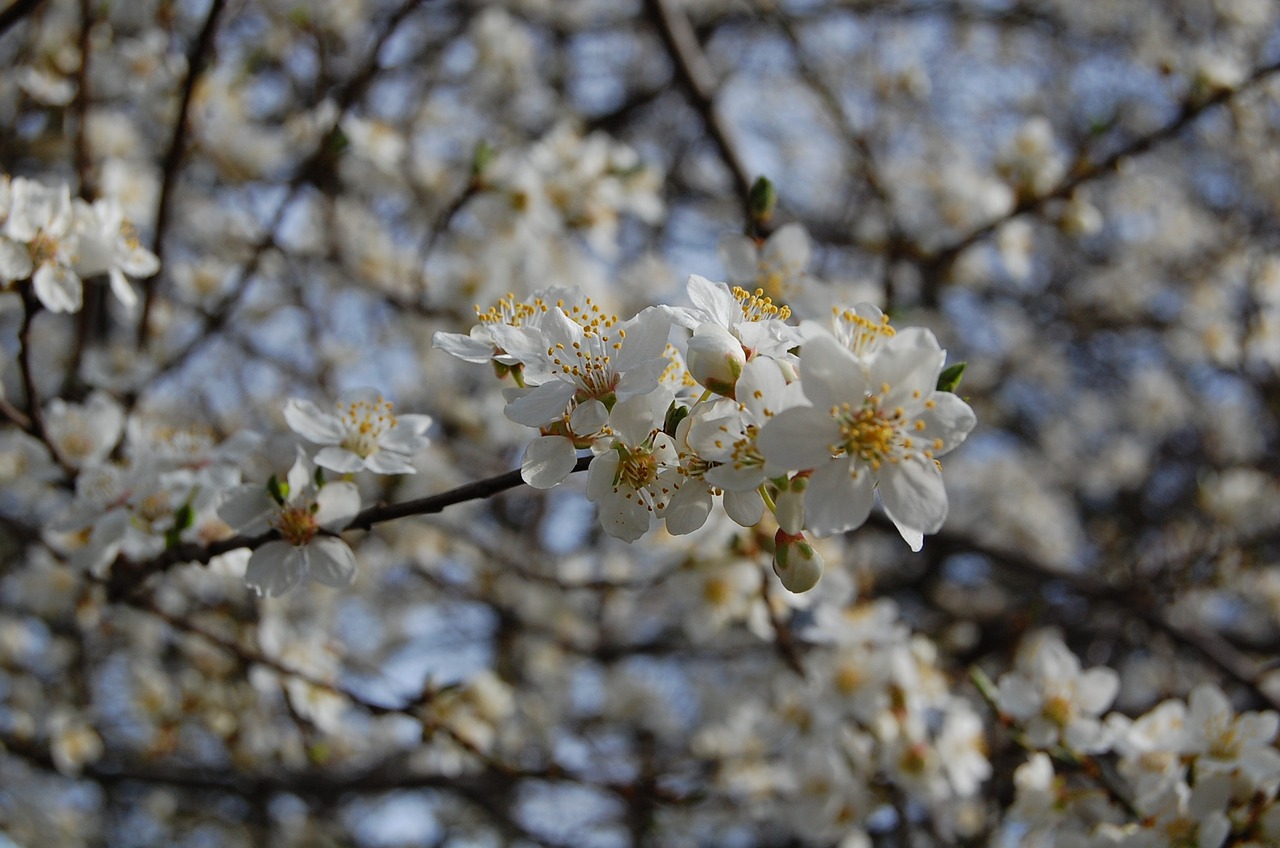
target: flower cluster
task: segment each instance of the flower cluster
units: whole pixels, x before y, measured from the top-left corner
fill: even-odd
[[[27,279],[40,303],[51,312],[78,312],[83,302],[83,278],[107,274],[113,294],[124,305],[132,309],[138,298],[125,276],[148,277],[159,271],[159,259],[139,242],[118,201],[104,198],[90,203],[72,197],[66,187],[53,188],[33,180],[0,176],[0,286],[11,288]]]
[[[1280,715],[1272,711],[1236,713],[1225,693],[1213,683],[1199,683],[1185,699],[1167,699],[1135,719],[1116,712],[1101,718],[1117,692],[1116,672],[1102,667],[1081,672],[1079,662],[1054,631],[1039,631],[1023,641],[1014,670],[1000,678],[995,703],[1033,753],[1015,772],[1016,799],[1005,827],[1023,835],[1020,844],[1112,846],[1192,845],[1213,848],[1226,844],[1256,846],[1277,844],[1280,839],[1280,807],[1275,803],[1280,784],[1280,753],[1274,744],[1280,725]],[[1105,792],[1076,785],[1068,776],[1083,761],[1088,769],[1100,768],[1103,756],[1114,775]],[[1056,774],[1054,759],[1067,766]]]
[[[763,294],[693,276],[688,284],[690,307],[651,307],[624,321],[576,289],[545,290],[524,303],[510,295],[485,312],[468,335],[437,333],[434,346],[470,362],[491,361],[499,375],[512,374],[518,386],[505,390],[507,418],[539,430],[523,455],[522,476],[532,486],[551,489],[574,469],[580,449],[592,452],[586,496],[597,505],[603,529],[616,538],[635,542],[659,520],[676,536],[700,529],[717,501],[740,526],[756,526],[768,506],[779,522],[775,570],[792,592],[810,589],[822,574],[821,557],[803,540],[806,529],[819,536],[855,529],[868,519],[878,494],[886,513],[914,550],[946,520],[947,501],[938,458],[960,444],[975,425],[975,415],[965,402],[941,384],[946,354],[930,331],[914,327],[898,332],[872,304],[834,309],[830,323],[787,323],[791,311]]]

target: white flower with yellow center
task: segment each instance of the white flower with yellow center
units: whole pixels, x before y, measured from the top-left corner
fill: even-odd
[[[715,392],[732,396],[732,387],[744,363],[761,354],[781,360],[795,360],[788,352],[800,343],[800,336],[794,327],[785,322],[791,315],[789,307],[776,305],[761,289],[749,290],[712,281],[698,275],[691,275],[688,281],[688,293],[693,307],[665,307],[675,323],[695,331],[689,342],[687,359],[691,373],[705,386]]]
[[[935,391],[946,355],[930,331],[914,327],[889,338],[870,362],[864,362],[833,336],[822,334],[806,341],[801,351],[800,385],[811,406],[795,406],[777,413],[761,430],[756,441],[761,454],[771,465],[813,472],[805,496],[806,526],[819,536],[857,528],[868,518],[878,489],[886,511],[914,551],[920,549],[923,534],[938,532],[947,515],[947,499],[937,458],[962,443],[977,421],[970,407],[952,393]]]
[[[680,459],[674,439],[661,430],[662,418],[671,397],[662,390],[650,395],[635,397],[617,404],[609,420],[614,436],[591,463],[588,474],[587,498],[598,506],[601,525],[605,532],[628,543],[637,540],[650,528],[653,518],[662,518],[685,477],[681,474]]]
[[[347,588],[354,582],[357,566],[354,554],[345,541],[332,534],[346,526],[360,510],[360,495],[355,485],[346,481],[318,485],[311,465],[300,452],[283,485],[273,478],[272,484],[242,486],[232,490],[218,510],[219,516],[237,532],[252,536],[273,528],[281,537],[257,548],[250,557],[245,575],[245,582],[261,595],[277,596],[286,592],[308,575],[319,582],[337,588]]]
[[[313,402],[301,399],[291,399],[285,403],[284,416],[290,428],[307,440],[325,446],[317,454],[314,461],[319,466],[341,473],[352,473],[365,469],[381,474],[410,474],[416,471],[409,459],[430,442],[425,433],[433,421],[428,415],[393,415],[393,405],[375,389],[361,388],[344,392],[338,399],[335,413],[325,413]]]
[[[492,327],[495,341],[524,365],[524,378],[533,389],[506,389],[506,416],[519,424],[540,428],[561,418],[572,402],[579,404],[595,399],[611,409],[616,402],[654,391],[668,363],[664,355],[671,322],[662,310],[650,308],[625,322],[585,298],[583,303],[565,303],[546,312],[535,328]]]

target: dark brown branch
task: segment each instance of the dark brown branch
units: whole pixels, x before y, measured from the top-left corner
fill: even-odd
[[[0,13],[0,36],[4,35],[8,30],[30,14],[41,5],[42,0],[16,0],[10,6]]]
[[[923,296],[926,304],[936,305],[938,291],[960,254],[971,246],[989,236],[1006,223],[1025,214],[1039,210],[1050,202],[1069,198],[1076,189],[1116,170],[1127,160],[1146,153],[1158,146],[1179,136],[1185,129],[1202,115],[1216,107],[1229,103],[1236,97],[1258,86],[1280,71],[1280,60],[1257,68],[1237,87],[1219,90],[1204,98],[1186,102],[1175,119],[1154,131],[1134,139],[1098,162],[1083,161],[1056,186],[1044,194],[1026,197],[1018,201],[1009,212],[963,236],[922,259],[925,286]]]
[[[340,89],[335,99],[338,109],[332,130],[324,135],[306,158],[302,160],[288,184],[284,197],[275,210],[262,236],[254,246],[248,259],[237,272],[236,281],[211,314],[203,316],[204,327],[194,338],[171,356],[156,372],[154,384],[159,382],[159,378],[179,368],[198,350],[204,346],[231,317],[231,309],[251,280],[267,249],[275,245],[275,233],[285,213],[303,187],[314,180],[333,154],[338,122],[366,92],[378,71],[378,57],[383,47],[406,17],[425,0],[406,0],[386,21],[376,37],[362,66]]]
[[[714,101],[718,86],[715,75],[699,43],[691,22],[683,11],[672,7],[668,0],[645,0],[645,5],[674,64],[676,73],[692,104],[701,117],[722,159],[730,170],[738,197],[742,207],[744,220],[752,220],[749,197],[754,176],[748,169],[740,151],[731,136],[726,123],[716,110]]]
[[[189,115],[195,87],[210,53],[219,17],[225,5],[225,0],[213,0],[203,25],[187,56],[187,76],[184,83],[169,145],[161,167],[162,173],[152,239],[152,252],[163,260],[163,243],[171,218],[170,209],[185,148],[189,125]],[[139,346],[146,343],[148,325],[159,275],[154,275],[143,282],[143,303],[137,333]]]
[[[959,553],[980,553],[999,568],[1013,574],[1028,576],[1042,583],[1058,582],[1084,598],[1111,605],[1155,630],[1165,633],[1176,642],[1198,654],[1249,691],[1257,699],[1275,709],[1280,709],[1280,698],[1264,689],[1259,682],[1266,666],[1249,658],[1216,633],[1177,623],[1147,586],[1136,583],[1110,583],[1087,575],[1055,569],[1021,553],[992,547],[962,533],[945,530],[926,539],[926,545],[934,549],[940,561],[949,555]],[[888,519],[876,518],[875,522],[891,530]]]
[[[117,599],[126,597],[140,586],[150,575],[161,573],[176,565],[185,563],[206,564],[216,557],[241,548],[255,549],[278,537],[274,529],[252,537],[239,536],[205,545],[190,543],[180,544],[149,560],[134,562],[122,557],[118,558],[111,568],[105,581],[110,596]],[[449,506],[471,500],[483,499],[524,484],[519,469],[498,476],[463,485],[443,493],[398,504],[371,507],[358,514],[345,529],[367,530],[376,524],[410,516],[439,513]],[[582,457],[573,471],[586,470],[592,457]]]

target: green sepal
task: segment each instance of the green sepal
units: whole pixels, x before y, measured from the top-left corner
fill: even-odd
[[[954,392],[960,382],[966,366],[966,362],[958,362],[944,369],[939,376],[936,387],[936,391],[950,392]]]
[[[174,524],[165,534],[165,543],[167,548],[177,547],[180,543],[181,533],[193,525],[194,521],[194,510],[189,503],[183,503],[174,513]]]
[[[664,419],[663,432],[670,436],[674,437],[677,429],[682,421],[687,418],[690,412],[690,408],[686,406],[680,405],[673,401],[666,412]]]
[[[277,476],[273,474],[267,482],[267,490],[272,498],[277,504],[281,505],[285,504],[288,498],[290,489],[288,483],[282,480]]]

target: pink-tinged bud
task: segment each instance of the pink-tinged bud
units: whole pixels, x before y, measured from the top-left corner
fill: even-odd
[[[696,329],[688,344],[686,363],[693,378],[712,392],[729,397],[734,397],[734,388],[746,362],[746,356],[741,342],[722,326],[705,322]]]
[[[803,593],[813,588],[821,578],[824,570],[824,564],[820,555],[801,533],[793,535],[779,529],[775,536],[775,551],[773,568],[785,588],[794,593]]]

